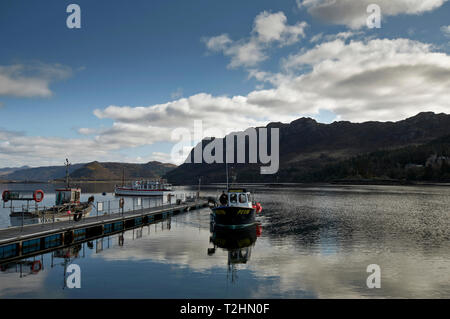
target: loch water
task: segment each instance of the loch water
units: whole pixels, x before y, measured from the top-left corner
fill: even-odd
[[[257,218],[260,226],[237,234],[210,231],[209,208],[176,215],[153,224],[0,266],[0,298],[450,298],[450,186],[371,186],[297,185],[273,187],[255,186],[251,188],[264,209]],[[105,184],[83,184],[82,201],[94,194],[96,201],[118,200],[112,195],[113,185]],[[50,184],[0,184],[0,192],[6,189],[43,189],[45,193],[44,205],[51,206],[54,200],[54,186]],[[68,266],[72,264],[79,265],[81,272],[81,288],[67,288]],[[381,271],[380,288],[368,288],[366,281],[369,275],[367,267],[373,264],[379,265]],[[9,209],[1,207],[0,212],[0,228],[10,226]],[[220,194],[219,187],[202,187],[202,195],[213,196]],[[34,273],[31,268],[35,261],[41,261],[42,269]],[[126,198],[125,207],[129,210],[136,198]],[[194,192],[196,188],[183,187],[179,190]]]

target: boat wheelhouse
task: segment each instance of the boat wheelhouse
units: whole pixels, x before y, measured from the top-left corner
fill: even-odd
[[[57,188],[59,189],[55,189],[55,205],[72,204],[78,204],[80,203],[81,193],[81,189],[79,188]]]

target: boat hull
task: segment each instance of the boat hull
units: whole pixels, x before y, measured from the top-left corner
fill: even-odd
[[[15,212],[10,214],[10,220],[11,226],[18,226],[44,223],[64,221],[73,220],[78,217],[80,218],[79,214],[81,213],[83,217],[88,217],[92,210],[92,205],[88,205],[84,204],[83,207],[79,207],[76,212],[73,212],[69,214],[65,211],[60,213],[56,213],[52,210],[40,211],[36,213],[34,212]]]
[[[235,229],[247,227],[254,225],[256,223],[255,218],[255,208],[240,207],[222,206],[212,208],[211,221],[215,227],[221,227],[231,229]]]

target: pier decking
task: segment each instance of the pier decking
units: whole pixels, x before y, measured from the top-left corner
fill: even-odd
[[[207,206],[207,201],[203,200],[196,200],[198,201],[174,205],[167,205],[113,214],[87,217],[79,221],[63,221],[51,223],[37,224],[0,229],[0,264],[3,263],[44,253],[76,243],[122,232],[126,230],[150,224],[185,211],[195,210]]]

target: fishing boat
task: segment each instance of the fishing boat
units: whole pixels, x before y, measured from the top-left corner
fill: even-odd
[[[68,171],[70,163],[66,159],[66,187],[55,189],[55,204],[50,207],[38,207],[39,203],[43,201],[45,193],[41,190],[29,191],[31,190],[5,190],[2,194],[2,199],[5,207],[6,203],[10,201],[10,218],[12,226],[21,226],[31,224],[70,220],[79,221],[84,216],[88,216],[91,212],[94,201],[94,196],[90,196],[86,202],[81,202],[81,189],[70,187]],[[18,210],[13,204],[14,201],[24,201],[28,204],[20,206]],[[34,201],[34,205],[29,204]]]
[[[245,189],[239,188],[230,188],[222,193],[219,198],[219,203],[212,207],[211,220],[212,224],[216,227],[224,227],[233,229],[242,228],[254,225],[256,223],[255,218],[256,213],[263,211],[260,203],[253,203],[250,192]]]
[[[2,195],[2,199],[5,204],[10,201],[11,205],[10,219],[12,226],[17,226],[40,223],[69,220],[79,221],[84,216],[88,216],[91,212],[94,200],[93,196],[89,197],[88,201],[84,202],[80,202],[81,193],[81,189],[77,188],[63,188],[55,190],[55,205],[47,208],[42,208],[38,207],[38,203],[44,199],[44,192],[41,190],[32,191],[24,190],[5,190]],[[13,205],[13,201],[26,201],[27,205],[23,205],[17,210]],[[29,201],[34,201],[36,205],[30,205]]]
[[[164,180],[153,181],[145,180],[135,180],[131,184],[123,186],[117,186],[116,184],[115,191],[116,196],[162,196],[166,195],[172,191],[172,185],[168,183]]]
[[[231,229],[237,229],[251,226],[255,224],[255,217],[256,213],[260,213],[262,210],[262,204],[254,202],[250,192],[243,188],[228,188],[228,168],[226,173],[227,177],[227,187],[225,191],[223,191],[218,200],[211,209],[211,224],[215,227],[223,227]]]

